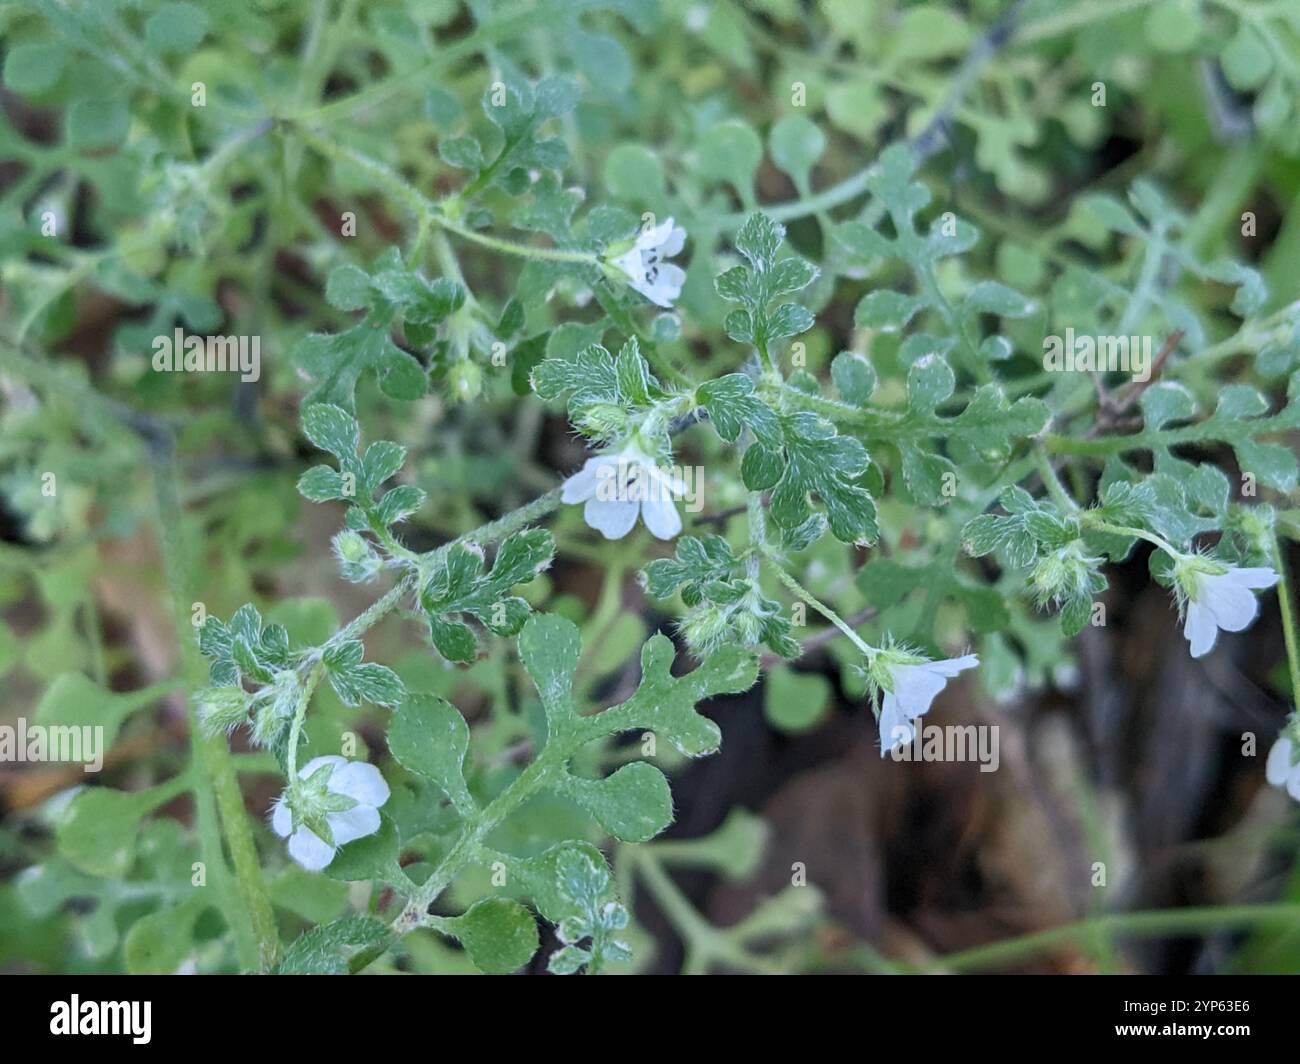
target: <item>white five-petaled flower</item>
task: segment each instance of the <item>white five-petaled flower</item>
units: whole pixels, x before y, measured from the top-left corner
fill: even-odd
[[[277,800],[271,820],[273,829],[280,837],[289,839],[288,850],[291,857],[309,871],[320,871],[330,864],[338,847],[378,831],[380,827],[379,809],[389,798],[391,791],[376,767],[366,762],[352,762],[341,756],[332,755],[314,758],[299,771],[300,780],[309,781],[324,767],[329,766],[331,770],[322,786],[307,789],[302,800],[311,805],[332,836],[332,843],[323,839],[303,821],[308,810],[298,810],[298,825],[285,795]]]
[[[581,470],[567,479],[563,486],[562,501],[569,504],[584,503],[584,521],[608,539],[621,539],[632,529],[639,514],[653,535],[661,539],[671,539],[681,531],[682,521],[675,500],[684,496],[688,489],[683,481],[670,472],[659,468],[652,459],[634,446],[615,452],[605,452],[588,459]]]
[[[1186,616],[1184,630],[1193,659],[1203,657],[1214,647],[1219,630],[1238,632],[1248,627],[1257,615],[1259,605],[1253,590],[1270,588],[1277,583],[1278,573],[1270,567],[1239,568],[1216,562],[1198,555],[1187,555],[1176,560],[1175,573],[1177,590],[1186,600]]]
[[[947,681],[965,670],[978,667],[978,656],[968,654],[959,658],[928,661],[886,649],[878,654],[870,670],[884,695],[879,724],[882,758],[897,747],[913,742],[916,731],[915,720],[927,712],[936,696],[945,688]]]
[[[686,275],[680,267],[665,260],[679,253],[684,245],[687,231],[675,225],[673,218],[667,218],[663,223],[640,231],[632,248],[614,259],[614,264],[626,274],[632,287],[658,306],[666,309],[671,307],[680,294]]]
[[[1295,745],[1284,731],[1275,742],[1269,753],[1266,764],[1266,780],[1272,786],[1284,788],[1291,797],[1300,802],[1300,764],[1296,763],[1294,755],[1296,751]]]

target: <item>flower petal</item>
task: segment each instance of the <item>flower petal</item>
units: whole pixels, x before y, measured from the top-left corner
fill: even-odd
[[[1226,575],[1231,578],[1241,587],[1256,589],[1265,589],[1273,587],[1278,581],[1280,575],[1271,567],[1247,568],[1233,569]]]
[[[943,659],[916,666],[949,678],[954,677],[961,672],[979,666],[979,660],[977,655],[969,654],[959,658],[949,659]]]
[[[679,292],[672,292],[663,284],[662,280],[651,283],[643,279],[633,279],[630,286],[641,294],[652,303],[664,309],[670,309],[673,300]]]
[[[1253,623],[1258,611],[1258,602],[1253,592],[1233,579],[1235,571],[1219,576],[1207,576],[1202,579],[1200,589],[1201,600],[1213,615],[1215,623],[1223,630],[1231,632],[1241,631]]]
[[[282,838],[288,837],[292,829],[292,813],[283,796],[277,799],[272,812],[271,825],[275,833]]]
[[[598,483],[598,470],[608,460],[603,456],[596,456],[587,460],[581,470],[568,478],[563,485],[561,501],[568,504],[584,502],[596,494]]]
[[[383,806],[390,796],[390,789],[377,768],[368,762],[356,761],[335,770],[329,781],[329,788],[332,792],[350,797],[362,805],[377,808]]]
[[[633,282],[641,280],[644,275],[641,250],[637,246],[626,253],[614,260],[614,264]]]
[[[339,755],[324,755],[311,760],[299,770],[299,778],[308,779],[319,769],[324,765],[329,764],[338,766],[347,764],[347,759]]]
[[[893,693],[887,692],[884,697],[879,726],[881,738],[881,754],[882,758],[898,747],[912,742],[915,737],[915,729],[901,708],[897,699]]]
[[[901,711],[910,719],[917,717],[928,711],[934,698],[946,685],[946,679],[943,675],[931,670],[925,665],[897,665],[892,670],[894,693]]]
[[[1287,777],[1286,784],[1286,792],[1294,799],[1300,802],[1300,770],[1295,770]]]
[[[326,818],[337,845],[341,846],[356,839],[373,834],[379,830],[381,825],[380,816],[376,808],[368,805],[359,805],[345,811],[331,814]]]
[[[641,505],[641,512],[645,525],[653,535],[662,540],[672,539],[680,533],[682,528],[682,520],[675,504],[671,501],[658,498],[647,498]]]
[[[683,498],[689,493],[689,487],[685,481],[668,471],[653,464],[642,466],[648,482],[648,497],[661,500],[675,500]]]
[[[1266,779],[1269,784],[1276,787],[1284,786],[1292,772],[1292,742],[1287,736],[1283,735],[1276,740],[1269,753],[1266,764]]]
[[[328,866],[336,851],[306,826],[301,826],[290,839],[288,846],[289,855],[304,868],[310,871],[319,871]]]
[[[668,241],[674,227],[674,220],[670,217],[658,225],[646,230],[642,230],[637,239],[636,243],[637,249],[652,250],[658,249]]]
[[[1218,627],[1211,611],[1200,603],[1193,601],[1188,604],[1184,633],[1190,644],[1189,648],[1192,658],[1200,658],[1209,653],[1217,639]]]
[[[632,529],[636,522],[640,509],[639,503],[629,501],[603,500],[593,498],[587,501],[584,508],[584,519],[589,526],[598,531],[607,539],[621,539]]]
[[[673,257],[682,251],[687,237],[686,229],[673,225],[673,218],[668,218],[667,223],[672,229],[659,248],[661,257],[665,259]]]
[[[680,295],[686,278],[685,272],[673,263],[660,263],[655,281],[651,286],[653,293],[642,288],[643,293],[660,307],[669,308]]]

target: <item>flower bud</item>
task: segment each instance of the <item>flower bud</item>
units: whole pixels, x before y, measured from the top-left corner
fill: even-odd
[[[1086,596],[1090,599],[1096,584],[1094,577],[1102,565],[1102,559],[1086,556],[1083,551],[1082,540],[1075,540],[1063,547],[1044,555],[1039,561],[1030,579],[1030,585],[1040,606],[1050,603],[1064,603]]]
[[[681,631],[688,645],[694,654],[699,657],[706,656],[723,643],[731,633],[726,608],[709,605],[690,613],[681,623]]]
[[[198,713],[201,724],[205,732],[210,735],[228,733],[246,721],[248,709],[247,696],[243,689],[238,686],[207,688],[198,695]]]
[[[354,583],[364,583],[374,580],[379,574],[382,568],[382,561],[367,540],[356,532],[351,530],[341,532],[334,537],[332,544],[334,552],[339,561],[342,575],[348,581]]]
[[[482,387],[482,374],[478,365],[468,360],[461,360],[453,364],[448,373],[448,381],[452,398],[459,401],[471,401],[480,395]]]

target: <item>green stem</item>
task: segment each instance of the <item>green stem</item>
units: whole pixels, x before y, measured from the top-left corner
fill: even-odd
[[[553,740],[543,748],[541,753],[501,794],[478,813],[471,823],[467,823],[461,835],[424,883],[415,890],[407,904],[391,923],[389,935],[382,941],[360,952],[350,960],[350,970],[354,973],[361,971],[381,955],[398,939],[421,924],[430,906],[463,868],[474,860],[480,847],[492,830],[534,793],[546,784],[552,772],[560,770],[573,752],[572,744],[561,744]],[[587,741],[587,733],[582,733],[581,743]]]
[[[712,964],[720,964],[750,973],[777,974],[777,967],[764,959],[750,955],[743,947],[712,926],[698,911],[655,857],[650,847],[629,848],[633,867],[671,924],[682,938],[688,958],[684,973],[706,974]]]
[[[1162,226],[1156,225],[1152,230],[1138,278],[1132,297],[1129,301],[1116,331],[1118,335],[1125,336],[1129,334],[1141,318],[1151,297],[1162,264],[1166,253],[1165,234]]]
[[[818,599],[792,576],[777,559],[770,549],[764,548],[763,553],[779,580],[800,599],[817,610],[843,632],[858,649],[871,661],[879,651],[865,642],[837,613]]]
[[[293,130],[318,152],[331,160],[354,166],[366,173],[376,184],[384,188],[417,217],[420,227],[435,226],[468,241],[501,253],[524,258],[599,266],[599,258],[594,252],[538,247],[518,243],[487,235],[465,227],[447,217],[440,204],[428,198],[388,165],[299,124],[286,121],[283,125]]]
[[[1036,445],[1034,449],[1035,460],[1045,487],[1049,494],[1061,508],[1069,512],[1079,510],[1078,505],[1062,485],[1047,453],[1041,445]]]
[[[766,532],[766,520],[761,492],[750,492],[747,499],[748,537],[749,535],[750,552],[747,562],[747,573],[751,581],[757,581],[760,574],[761,557],[767,545]]]
[[[1293,707],[1300,709],[1300,617],[1297,613],[1297,605],[1293,586],[1290,581],[1287,564],[1281,539],[1274,533],[1274,557],[1278,578],[1277,590],[1290,672]]]
[[[538,247],[521,244],[490,236],[462,226],[448,219],[439,213],[430,218],[433,224],[466,240],[498,252],[519,257],[549,261],[599,265],[599,258],[593,252]]]
[[[1172,429],[1151,430],[1123,436],[1110,436],[1093,439],[1078,439],[1052,434],[1045,437],[1043,443],[1049,453],[1099,457],[1107,457],[1113,454],[1215,440],[1232,440],[1236,434],[1233,427],[1241,423],[1221,420],[1215,415],[1203,422]],[[1292,427],[1289,411],[1270,416],[1253,419],[1249,422],[1252,435],[1290,431]]]
[[[498,541],[523,528],[555,510],[562,504],[563,486],[558,486],[513,511],[462,536],[454,542],[474,543],[480,545],[485,545]],[[452,544],[448,544],[431,553],[445,553]]]
[[[223,912],[237,942],[248,941],[249,931],[254,945],[251,957],[246,946],[240,951],[243,967],[263,971],[271,970],[278,958],[280,942],[272,905],[263,879],[251,826],[231,754],[221,737],[205,737],[198,718],[196,701],[190,697],[187,701],[190,727],[195,790],[201,813],[201,837],[206,865],[220,876],[225,875],[225,861],[211,834],[203,834],[203,807],[215,804],[232,863],[242,908],[228,898]],[[191,556],[184,539],[185,519],[179,497],[172,440],[155,441],[152,451],[155,494],[167,581],[171,593],[174,621],[183,656],[188,686],[193,690],[206,684],[206,666],[197,648],[188,617],[193,591]]]
[[[939,958],[927,967],[927,971],[968,972],[1014,963],[1060,947],[1091,940],[1100,933],[1110,937],[1159,937],[1190,932],[1273,923],[1293,926],[1300,917],[1300,904],[1261,904],[1117,913],[1095,916],[1075,923],[964,951]]]
[[[1091,517],[1089,511],[1083,511],[1080,515],[1081,521],[1094,530],[1121,536],[1139,538],[1152,544],[1166,553],[1174,560],[1183,557],[1184,553],[1178,550],[1157,534],[1133,527],[1115,525],[1105,521]]]
[[[328,645],[333,645],[354,640],[358,638],[394,609],[408,593],[414,589],[419,581],[417,575],[412,573],[407,575],[384,595],[331,638]]]
[[[292,791],[297,792],[300,784],[297,768],[297,758],[302,729],[313,692],[324,672],[324,663],[318,660],[309,671],[304,680],[291,725],[286,756],[288,785]]]

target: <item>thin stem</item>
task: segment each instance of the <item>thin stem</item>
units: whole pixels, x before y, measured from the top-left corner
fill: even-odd
[[[215,801],[221,828],[231,858],[242,906],[226,904],[223,912],[238,942],[250,929],[255,952],[243,956],[244,967],[268,972],[278,960],[280,942],[270,897],[263,879],[250,822],[230,752],[222,738],[205,736],[199,720],[196,701],[190,697],[187,702],[191,735],[194,785],[200,808]],[[185,521],[177,487],[172,439],[168,437],[152,441],[154,485],[167,581],[171,594],[174,619],[191,690],[206,683],[206,668],[189,624],[189,609],[193,600],[192,567],[184,539]],[[213,853],[213,838],[203,838],[205,865],[220,875],[225,873],[225,861],[218,846]]]
[[[837,613],[818,599],[792,576],[777,559],[770,549],[764,548],[763,552],[773,570],[784,585],[800,599],[817,610],[843,632],[858,649],[871,661],[879,651],[865,642]]]
[[[682,938],[688,955],[687,972],[705,973],[711,963],[721,963],[743,971],[765,974],[778,974],[778,967],[762,958],[750,955],[742,946],[714,927],[701,915],[656,858],[651,847],[629,848],[633,867],[672,925]]]
[[[1128,335],[1140,319],[1150,298],[1166,253],[1165,233],[1163,226],[1157,225],[1153,228],[1146,250],[1135,289],[1116,330],[1117,334],[1123,336]]]
[[[558,486],[513,511],[458,538],[455,542],[471,543],[486,545],[504,538],[557,509],[562,503],[563,486]],[[444,553],[454,544],[448,544],[431,553]]]
[[[747,506],[749,542],[751,552],[747,561],[748,576],[753,582],[758,580],[762,553],[766,546],[766,523],[761,492],[751,492],[748,497]]]
[[[930,971],[967,972],[1009,964],[1082,940],[1090,940],[1099,933],[1112,937],[1160,937],[1200,931],[1274,923],[1294,925],[1300,917],[1300,904],[1260,904],[1103,914],[1059,927],[964,951],[939,958],[926,968]]]
[[[475,858],[481,845],[492,830],[534,793],[546,783],[551,773],[561,767],[572,753],[569,746],[552,741],[547,744],[540,755],[495,799],[480,811],[472,822],[467,823],[460,837],[421,886],[416,888],[405,906],[391,924],[389,935],[382,941],[360,952],[351,959],[349,967],[352,974],[361,971],[381,955],[398,939],[422,923],[429,908],[460,870]]]
[[[295,131],[316,151],[332,160],[355,166],[363,171],[415,215],[421,227],[435,226],[469,241],[502,253],[524,258],[598,266],[600,261],[594,252],[537,247],[490,236],[465,227],[447,217],[439,203],[428,198],[388,165],[297,123],[285,122],[285,126]]]
[[[592,252],[537,247],[517,243],[494,237],[466,228],[438,213],[430,218],[433,224],[466,240],[499,252],[519,257],[549,261],[576,263],[596,266],[600,263],[598,257]]]
[[[1082,521],[1094,530],[1127,537],[1140,538],[1154,545],[1165,552],[1173,559],[1181,558],[1185,555],[1157,534],[1133,527],[1115,525],[1105,521],[1091,517],[1089,511],[1083,511],[1080,516]]]
[[[1278,596],[1291,681],[1293,707],[1300,709],[1300,617],[1297,613],[1297,605],[1281,539],[1274,533],[1274,552],[1275,566],[1278,573]]]
[[[1232,425],[1240,424],[1212,416],[1205,421],[1177,428],[1146,431],[1128,435],[1081,439],[1052,434],[1046,436],[1042,442],[1049,452],[1055,454],[1069,454],[1102,458],[1112,454],[1214,440],[1233,440]],[[1270,416],[1252,419],[1250,423],[1252,435],[1290,431],[1291,427],[1289,411]]]
[[[1063,486],[1055,470],[1047,453],[1040,444],[1034,447],[1034,456],[1045,487],[1051,497],[1066,511],[1076,511],[1080,508]]]
[[[324,672],[324,663],[318,660],[309,671],[303,682],[291,725],[286,756],[288,784],[292,791],[297,792],[300,784],[297,768],[297,757],[302,729],[313,692]]]
[[[407,594],[417,586],[418,576],[413,573],[406,576],[366,610],[331,638],[329,644],[337,644],[357,639],[396,607]]]
[[[944,102],[921,131],[908,141],[921,161],[935,154],[946,142],[947,129],[966,96],[979,81],[990,62],[1015,34],[1023,0],[1017,0],[971,47],[954,77]],[[874,163],[839,183],[810,196],[803,196],[788,203],[763,206],[762,210],[775,221],[782,222],[824,212],[849,202],[866,192],[871,179],[876,172]],[[714,219],[713,223],[725,232],[742,226],[749,213],[748,209]],[[873,225],[882,213],[878,204],[873,204],[863,220]]]

